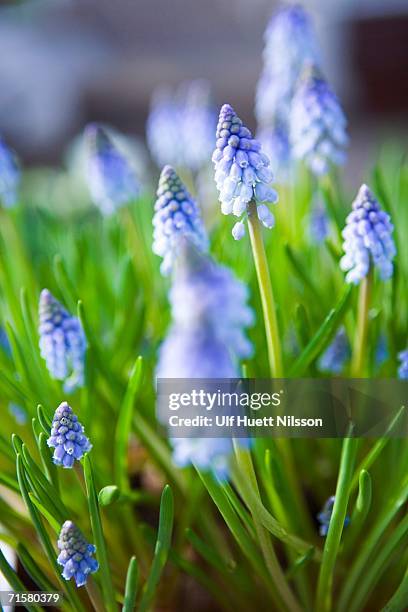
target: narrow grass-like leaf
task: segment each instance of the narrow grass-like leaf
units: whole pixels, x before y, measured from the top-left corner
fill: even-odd
[[[125,590],[124,600],[122,610],[122,612],[133,612],[136,608],[136,603],[138,584],[139,577],[139,573],[137,561],[136,557],[133,556],[130,560],[127,572]]]
[[[27,548],[20,542],[17,547],[17,553],[20,560],[23,566],[26,571],[31,577],[36,584],[44,591],[53,592],[57,590],[56,586],[52,583],[39,566],[31,555]]]
[[[34,504],[41,514],[47,521],[51,527],[52,527],[56,534],[58,534],[60,530],[60,523],[44,505],[37,499],[33,493],[29,492],[29,495],[32,502]]]
[[[399,586],[391,598],[380,612],[405,612],[408,599],[408,570],[407,570]]]
[[[331,310],[322,324],[301,354],[295,362],[289,372],[289,377],[298,377],[303,375],[309,365],[327,346],[335,334],[344,316],[350,305],[350,300],[352,292],[352,286],[347,286],[342,295],[337,305]]]
[[[151,567],[146,583],[143,589],[141,600],[139,606],[139,612],[145,612],[150,609],[153,602],[158,584],[167,560],[171,544],[174,516],[174,506],[173,495],[170,485],[165,485],[161,499],[160,508],[158,532],[153,561]]]
[[[105,604],[109,612],[117,611],[117,608],[110,570],[100,514],[97,493],[95,487],[93,472],[90,459],[87,454],[83,459],[84,473],[92,530],[96,548],[96,554],[99,562],[102,581],[102,588],[104,595]]]
[[[127,454],[129,438],[132,422],[135,399],[140,389],[143,376],[143,362],[141,357],[139,356],[136,361],[132,370],[126,392],[120,408],[115,434],[115,442],[114,447],[115,451],[114,460],[115,479],[119,488],[125,491],[129,488],[128,479],[128,467]]]
[[[26,590],[25,586],[21,581],[14,569],[10,566],[5,557],[1,549],[0,550],[0,570],[14,591],[19,592],[25,592]],[[41,607],[34,605],[25,604],[25,606],[28,611],[41,612]]]

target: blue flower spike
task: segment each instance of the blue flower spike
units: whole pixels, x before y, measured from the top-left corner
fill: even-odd
[[[293,157],[302,160],[315,176],[319,176],[327,174],[332,166],[342,165],[345,161],[346,155],[345,151],[348,144],[348,137],[346,131],[346,119],[338,100],[319,70],[314,65],[306,65],[301,76],[291,105],[290,124],[290,135]]]
[[[137,198],[140,192],[140,187],[134,171],[129,161],[117,147],[107,131],[97,124],[89,124],[85,129],[85,139],[87,147],[87,182],[93,202],[99,208],[103,215],[110,215]]]
[[[21,176],[20,170],[16,155],[9,149],[3,139],[0,136],[0,203],[6,208],[12,207],[16,204],[18,197],[18,188]]]
[[[400,362],[400,365],[398,369],[398,376],[400,379],[407,380],[408,378],[408,349],[402,351],[398,354],[398,358]]]
[[[69,393],[84,385],[84,378],[86,339],[82,326],[78,318],[69,314],[62,305],[48,290],[44,289],[40,294],[39,309],[39,331],[41,356],[45,359],[48,371],[54,379],[64,381],[64,391]]]
[[[331,496],[325,503],[321,512],[316,516],[320,524],[319,532],[322,537],[326,536],[328,532],[333,510],[335,500],[335,496]],[[350,522],[349,516],[346,516],[344,523],[344,527],[348,526]]]
[[[55,412],[52,423],[51,430],[51,434],[47,441],[48,446],[55,449],[53,455],[53,462],[57,465],[69,469],[73,467],[75,460],[80,460],[84,455],[92,449],[92,445],[87,437],[84,433],[84,429],[72,409],[67,402],[62,402]]]
[[[186,238],[202,252],[206,252],[208,248],[208,239],[199,208],[174,170],[171,166],[164,166],[160,176],[153,220],[154,231],[153,236],[153,252],[163,258],[161,269],[162,275],[168,275],[172,270],[176,255],[181,247],[181,241]]]
[[[68,581],[73,577],[78,588],[85,585],[90,574],[97,572],[99,566],[98,562],[93,556],[96,551],[96,547],[88,543],[81,531],[71,520],[66,520],[62,526],[57,543],[60,553],[57,559],[58,563],[63,567],[62,575],[64,579]]]
[[[347,360],[351,358],[351,350],[345,329],[342,327],[337,333],[333,341],[319,359],[318,366],[321,371],[332,373],[337,375],[341,373]]]
[[[388,280],[393,275],[393,260],[396,254],[396,249],[392,234],[394,229],[388,214],[381,209],[377,200],[367,185],[363,184],[358,193],[352,205],[352,211],[346,219],[346,225],[342,233],[344,239],[343,248],[345,254],[342,258],[340,264],[342,270],[347,271],[346,282],[357,284],[366,277],[371,267],[377,268],[381,280]]]
[[[245,226],[243,222],[247,215],[249,203],[253,200],[256,204],[258,217],[264,226],[270,229],[274,226],[274,217],[267,204],[276,203],[278,199],[278,194],[270,185],[273,179],[269,158],[261,150],[261,145],[258,140],[254,139],[250,131],[243,123],[229,104],[224,104],[221,109],[216,134],[216,148],[212,157],[215,168],[215,179],[221,204],[221,212],[226,215],[232,214],[240,219],[231,232],[236,240],[241,239],[245,232]]]

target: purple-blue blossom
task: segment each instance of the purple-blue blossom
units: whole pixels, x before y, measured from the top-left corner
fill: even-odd
[[[47,441],[49,447],[54,448],[53,459],[54,463],[65,468],[72,468],[74,464],[75,460],[80,460],[85,454],[91,450],[92,446],[84,431],[83,427],[67,402],[62,402],[58,407],[55,412],[52,423],[50,436]]]
[[[78,318],[70,315],[62,305],[48,290],[44,289],[40,294],[39,309],[39,331],[41,356],[45,359],[48,371],[54,379],[64,381],[64,390],[69,393],[84,385],[84,378],[86,339],[82,326]]]
[[[398,377],[401,379],[408,379],[408,349],[407,349],[403,351],[402,351],[398,354],[398,358],[400,362],[400,364],[398,370]]]
[[[351,357],[351,347],[345,330],[342,326],[336,334],[335,338],[322,355],[318,362],[318,368],[322,371],[334,374],[340,374],[344,368],[345,364]]]
[[[97,124],[89,124],[85,130],[85,137],[87,148],[87,172],[86,177],[91,196],[94,203],[104,215],[110,215],[139,196],[140,188],[134,171],[130,162],[114,143],[107,131]]]
[[[291,157],[289,137],[286,123],[281,120],[273,122],[269,127],[263,126],[258,129],[257,138],[262,145],[262,149],[270,161],[271,168],[276,175],[278,181],[282,182],[286,180],[288,176]]]
[[[363,183],[352,205],[352,211],[346,219],[346,225],[342,233],[344,239],[343,248],[345,254],[342,258],[340,264],[342,270],[347,271],[346,282],[358,284],[367,275],[371,267],[376,268],[382,280],[388,280],[393,275],[393,260],[396,254],[395,244],[392,235],[394,229],[388,214],[381,209],[377,200],[366,184]]]
[[[229,104],[224,104],[221,109],[216,134],[216,148],[212,157],[215,168],[215,179],[221,204],[221,212],[226,215],[232,214],[241,219],[233,228],[232,233],[235,239],[239,240],[245,234],[245,227],[243,221],[247,215],[249,203],[253,200],[256,205],[258,217],[265,227],[272,228],[274,224],[274,217],[267,204],[276,203],[279,195],[269,186],[273,179],[269,158],[262,152],[260,142],[252,137],[250,130],[246,127]]]
[[[325,537],[328,532],[333,510],[335,500],[335,496],[331,496],[325,503],[321,512],[316,516],[320,524],[319,532],[321,536]],[[350,522],[349,516],[346,516],[344,523],[345,528]]]
[[[154,231],[153,236],[153,252],[163,258],[161,270],[166,276],[172,269],[175,257],[181,247],[181,241],[187,239],[201,251],[206,252],[208,248],[208,239],[199,208],[174,170],[171,166],[164,166],[160,176],[153,220]]]
[[[20,170],[16,155],[8,148],[4,140],[0,136],[0,203],[7,208],[14,206],[16,204],[18,196],[18,188],[21,176]]]
[[[321,244],[327,237],[329,233],[329,219],[326,210],[324,206],[321,202],[315,202],[312,207],[309,218],[309,230],[310,236],[312,240],[315,244]]]
[[[93,545],[88,543],[81,531],[72,521],[68,520],[62,525],[57,544],[60,551],[57,561],[63,568],[62,575],[65,580],[69,580],[73,577],[78,588],[86,584],[89,574],[94,573],[98,570],[99,565],[94,556],[97,548]]]
[[[290,135],[292,151],[294,158],[303,160],[312,173],[318,176],[328,173],[332,165],[342,165],[347,157],[345,151],[348,144],[348,137],[346,131],[346,119],[338,100],[319,70],[314,66],[306,65],[300,79],[291,105],[290,122]]]
[[[154,92],[149,116],[147,122],[147,141],[152,156],[159,167],[169,164],[177,168],[187,168],[195,173],[211,161],[211,155],[214,144],[214,132],[216,124],[216,116],[211,100],[211,94],[209,82],[198,79],[182,83],[176,92],[162,87]]]

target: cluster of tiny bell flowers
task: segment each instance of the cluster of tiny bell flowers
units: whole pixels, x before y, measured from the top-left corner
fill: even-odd
[[[56,561],[63,567],[62,576],[67,581],[74,577],[77,588],[86,584],[88,576],[98,570],[99,566],[98,562],[93,556],[96,551],[96,547],[88,543],[81,531],[72,521],[68,520],[62,525],[57,544],[60,551]]]
[[[0,136],[0,204],[7,208],[13,207],[16,203],[18,198],[18,191],[21,175],[19,166],[16,155],[9,148]]]
[[[325,503],[321,512],[316,516],[320,524],[319,531],[320,535],[323,537],[327,536],[330,524],[334,506],[335,500],[335,496],[331,496]],[[348,526],[350,522],[350,517],[346,516],[344,523],[344,527]]]
[[[219,195],[222,213],[226,215],[232,214],[241,219],[233,226],[232,235],[236,240],[240,240],[245,234],[245,226],[243,220],[248,215],[250,202],[254,202],[257,216],[264,226],[270,229],[274,226],[274,217],[267,204],[276,203],[279,199],[276,191],[270,187],[273,177],[268,157],[261,150],[261,144],[252,135],[249,129],[245,126],[232,107],[228,104],[224,104],[221,109],[216,134],[216,148],[212,157],[215,168],[215,180]]]

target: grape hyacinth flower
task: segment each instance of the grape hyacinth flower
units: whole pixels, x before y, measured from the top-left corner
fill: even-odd
[[[312,240],[315,244],[320,244],[324,242],[327,237],[329,233],[329,220],[325,209],[323,205],[319,202],[314,204],[310,213],[309,222],[309,230],[310,236]]]
[[[335,500],[335,496],[331,496],[325,503],[321,512],[317,516],[318,521],[320,522],[320,526],[319,531],[320,535],[324,537],[326,536],[328,532],[333,510]],[[350,519],[347,515],[344,522],[344,528],[350,523]]]
[[[257,133],[257,138],[260,142],[265,155],[269,158],[271,167],[273,171],[276,175],[280,182],[286,180],[289,170],[291,155],[289,137],[286,124],[282,121],[276,121],[270,126],[260,128]]]
[[[48,290],[44,289],[41,293],[39,304],[39,328],[41,356],[45,359],[48,371],[54,379],[64,381],[64,390],[69,393],[84,385],[84,378],[86,339],[82,326],[78,318],[70,315],[61,304]]]
[[[159,167],[169,164],[179,167],[184,165],[184,157],[182,140],[180,132],[181,116],[181,109],[174,96],[168,88],[164,87],[160,87],[154,91],[152,98],[149,115],[146,124],[146,137],[148,146],[151,154],[154,160]]]
[[[398,369],[398,376],[399,378],[404,380],[408,379],[408,349],[406,349],[398,354],[398,358],[400,362],[400,365]]]
[[[342,327],[337,333],[334,339],[320,358],[318,362],[318,366],[321,371],[328,372],[334,374],[340,374],[342,371],[347,360],[349,360],[351,356],[351,349],[345,329]]]
[[[306,65],[300,79],[292,103],[290,117],[290,136],[293,156],[297,159],[302,159],[314,175],[320,176],[328,173],[331,165],[340,165],[344,163],[346,157],[345,152],[348,142],[348,137],[346,131],[346,120],[339,101],[318,69],[314,66]]]
[[[312,63],[318,66],[320,62],[318,46],[314,30],[309,15],[302,6],[293,5],[284,8],[271,18],[265,33],[264,64],[263,71],[257,87],[256,104],[256,114],[258,122],[262,127],[269,126],[279,117],[287,129],[288,110],[290,106],[298,78],[305,62]]]
[[[85,136],[87,148],[87,180],[92,199],[94,203],[104,215],[110,215],[120,208],[135,199],[139,195],[140,189],[135,173],[129,161],[116,146],[106,130],[95,124],[89,124],[85,130]]]
[[[259,219],[265,227],[272,228],[274,224],[274,217],[266,203],[276,203],[278,199],[277,192],[270,187],[273,177],[268,157],[262,152],[260,143],[252,137],[250,130],[244,126],[241,120],[229,104],[224,104],[221,109],[216,133],[217,141],[215,150],[212,157],[215,167],[215,179],[221,204],[221,210],[224,215],[232,214],[241,219],[234,227],[232,231],[233,237],[237,240],[241,239],[245,232],[245,227],[242,219],[247,215],[249,203],[253,200],[256,204],[257,214]]]
[[[363,183],[352,205],[352,211],[346,219],[346,226],[342,233],[344,239],[343,248],[345,254],[342,258],[340,264],[342,270],[347,271],[346,282],[357,284],[368,275],[369,270],[372,266],[378,269],[381,280],[388,280],[393,274],[393,262],[396,252],[395,244],[392,236],[393,228],[390,217],[386,212],[382,211],[378,202],[373,194],[367,186]]]
[[[93,556],[96,551],[96,547],[88,543],[81,531],[72,521],[67,520],[62,525],[57,544],[60,551],[57,561],[63,568],[62,575],[65,580],[70,580],[73,576],[78,588],[86,584],[89,574],[94,573],[98,570],[99,566],[98,562]]]
[[[164,166],[160,176],[153,220],[154,231],[153,238],[153,252],[162,257],[161,272],[165,275],[169,274],[172,269],[176,254],[180,248],[181,240],[187,237],[201,252],[206,252],[208,248],[208,238],[202,220],[199,208],[174,170],[171,166]]]
[[[17,201],[17,191],[20,180],[20,171],[16,156],[7,146],[2,138],[0,136],[0,201],[7,209],[15,205]]]
[[[54,448],[53,459],[54,463],[65,468],[72,468],[75,460],[80,460],[85,454],[91,450],[92,446],[89,440],[84,433],[84,429],[72,409],[67,402],[62,402],[56,410],[52,421],[51,434],[47,441],[48,446]]]

